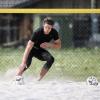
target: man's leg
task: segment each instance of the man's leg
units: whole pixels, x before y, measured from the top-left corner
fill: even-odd
[[[48,70],[43,67],[41,70],[39,79],[37,80],[39,81],[43,78],[48,71]]]
[[[46,74],[52,65],[54,61],[54,59],[52,55],[48,52],[44,52],[42,55],[43,58],[46,62],[42,69],[41,68],[40,76],[38,80],[40,81]]]
[[[22,75],[26,66],[27,65],[22,64],[18,67],[16,77],[16,84],[21,85],[25,84],[24,83],[24,81]]]
[[[32,58],[30,59],[28,59],[26,64],[21,64],[18,69],[17,71],[16,78],[16,84],[23,85],[24,83],[24,81],[22,75],[26,69],[30,66]],[[28,66],[28,67],[27,68],[27,66]]]
[[[30,67],[32,60],[32,59],[36,53],[37,49],[36,48],[32,48],[32,49],[29,54],[27,59],[26,64],[21,64],[18,68],[16,75],[18,76],[22,76],[22,75],[24,72],[25,71]],[[38,53],[38,52],[37,51],[37,53]]]
[[[27,68],[29,68],[30,64],[31,64],[32,58],[33,57],[31,53],[28,57],[26,64],[20,64],[20,65],[17,70],[16,76],[16,80],[18,77],[18,79],[22,77],[22,75]]]

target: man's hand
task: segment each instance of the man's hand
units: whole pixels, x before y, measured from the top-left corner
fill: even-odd
[[[54,48],[58,49],[61,48],[61,40],[59,39],[57,40],[56,40],[52,43],[45,42],[41,44],[40,45],[41,48]]]
[[[50,43],[45,42],[39,45],[41,46],[39,47],[44,48],[50,48],[52,44]]]

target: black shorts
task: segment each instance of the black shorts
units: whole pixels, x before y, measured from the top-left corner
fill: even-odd
[[[51,66],[54,61],[54,59],[52,55],[46,50],[42,48],[39,48],[33,47],[30,53],[29,54],[27,61],[26,65],[27,63],[27,69],[29,67],[32,61],[33,56],[34,57],[42,61],[47,61],[46,65],[45,63],[45,68],[47,66]]]

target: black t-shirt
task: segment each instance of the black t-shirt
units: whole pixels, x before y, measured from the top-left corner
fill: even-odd
[[[40,48],[40,44],[46,42],[50,42],[51,40],[55,40],[59,39],[58,33],[53,27],[49,34],[44,34],[44,32],[43,28],[39,28],[34,32],[33,32],[31,40],[32,41],[34,42],[34,46]]]

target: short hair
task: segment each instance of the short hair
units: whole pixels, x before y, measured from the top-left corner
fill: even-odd
[[[53,26],[54,25],[54,21],[51,17],[47,17],[43,20],[43,24],[47,23],[48,24]]]

